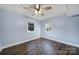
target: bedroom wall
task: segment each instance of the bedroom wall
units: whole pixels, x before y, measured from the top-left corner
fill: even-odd
[[[55,38],[60,41],[62,41],[74,44],[79,45],[79,16],[72,17],[68,17],[62,16],[52,18],[47,20],[41,21],[39,21],[29,17],[25,17],[19,14],[6,10],[0,9],[0,20],[1,22],[0,21],[1,25],[0,29],[1,28],[0,32],[1,32],[0,38],[1,44],[0,43],[1,47],[2,47],[13,44],[23,41],[27,41],[31,39],[33,39],[39,37],[40,37],[40,35],[43,37],[53,38],[51,39]],[[35,23],[35,32],[28,32],[27,29],[27,22],[30,21]],[[53,31],[51,32],[45,32],[45,24],[49,22],[53,24]],[[41,28],[40,30],[40,26],[41,24]]]
[[[2,14],[3,18],[1,18],[0,19],[2,19],[2,41],[1,46],[4,47],[8,45],[14,44],[20,42],[24,41],[28,41],[28,40],[40,37],[40,22],[29,17],[25,17],[19,14],[6,10],[0,10],[1,13],[0,14],[1,16]],[[29,21],[36,23],[35,24],[35,31],[33,32],[28,32],[27,29],[27,22]]]
[[[0,52],[1,50],[1,44],[2,42],[1,43],[2,37],[2,20],[3,16],[1,15],[0,16]],[[0,14],[2,13],[0,8]]]
[[[60,16],[59,17],[55,17],[47,20],[42,21],[41,24],[42,28],[41,26],[41,32],[42,36],[41,34],[42,37],[47,37],[52,39],[53,40],[63,41],[64,42],[74,44],[79,46],[79,16],[72,17]],[[53,24],[53,31],[51,32],[45,32],[45,24],[49,22]],[[55,39],[54,40],[54,38],[55,38]]]
[[[1,49],[1,19],[0,20],[0,51]],[[1,18],[1,15],[0,17]]]
[[[0,33],[0,50],[1,48],[1,31]]]

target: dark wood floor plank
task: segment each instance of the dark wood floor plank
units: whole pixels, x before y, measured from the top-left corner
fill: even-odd
[[[40,38],[29,42],[25,42],[25,43],[14,46],[7,48],[2,50],[2,52],[0,52],[1,55],[79,55],[79,48],[68,45],[61,43],[50,40],[44,38]]]

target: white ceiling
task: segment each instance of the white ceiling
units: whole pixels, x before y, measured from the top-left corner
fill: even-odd
[[[47,5],[49,4],[42,5],[43,7],[51,5],[49,6],[52,6],[52,9],[47,11],[48,10],[44,10],[44,12],[43,10],[44,16],[36,15],[32,16],[33,12],[34,14],[34,9],[33,8],[29,8],[29,7],[33,5],[29,4],[10,4],[8,5],[0,5],[1,8],[15,12],[26,16],[32,17],[39,20],[43,20],[51,18],[57,16],[66,15],[70,16],[75,14],[79,14],[79,5],[72,5],[58,4],[51,4]],[[26,7],[28,8],[30,9],[25,9],[22,7]]]

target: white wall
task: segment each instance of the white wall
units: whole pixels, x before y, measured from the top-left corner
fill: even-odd
[[[4,16],[0,15],[0,50],[1,50],[1,46],[2,34],[2,21],[3,17]],[[0,14],[2,13],[0,8]]]
[[[69,43],[74,44],[79,46],[79,16],[72,17],[58,16],[60,17],[56,17],[49,20],[42,21],[41,24],[42,28],[41,26],[42,32],[42,36],[45,37],[51,38],[53,41],[53,38],[56,38],[54,40],[56,40]],[[45,24],[49,22],[53,24],[53,31],[51,32],[45,32]]]
[[[76,15],[79,14],[79,4],[69,4],[69,6],[68,4],[66,8],[68,9],[66,9],[67,15],[68,16]]]
[[[0,10],[1,11],[0,15],[3,15],[2,22],[2,39],[3,37],[2,41],[2,45],[1,43],[2,47],[3,47],[7,45],[9,45],[14,44],[19,42],[24,41],[31,39],[33,39],[39,37],[40,37],[40,22],[31,18],[27,17],[25,17],[16,13],[5,10]],[[28,32],[27,29],[27,22],[30,21],[31,21],[35,23],[35,32]],[[1,19],[1,18],[0,17],[0,19]]]
[[[1,19],[0,21],[0,50],[1,48]]]
[[[44,37],[48,37],[54,39],[52,38],[56,38],[58,40],[74,44],[79,45],[79,16],[72,17],[68,17],[62,16],[56,17],[49,20],[40,21],[36,20],[34,20],[34,19],[29,17],[25,17],[16,13],[9,11],[0,9],[0,24],[1,22],[0,31],[0,39],[1,45],[0,43],[1,47],[12,44],[17,43],[19,42],[28,40],[33,39],[39,37],[40,37],[40,35]],[[31,21],[35,23],[35,32],[28,32],[27,29],[27,22],[30,21]],[[51,22],[53,25],[53,32],[45,32],[45,24],[49,22]],[[41,24],[41,28],[40,30],[40,26]]]

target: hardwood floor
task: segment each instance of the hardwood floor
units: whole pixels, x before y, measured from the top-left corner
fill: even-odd
[[[79,55],[79,48],[71,46],[61,43],[53,41],[43,38],[39,38],[39,39],[28,42],[26,42],[22,44],[17,45],[12,47],[7,48],[2,50],[2,52],[0,52],[0,55]]]

